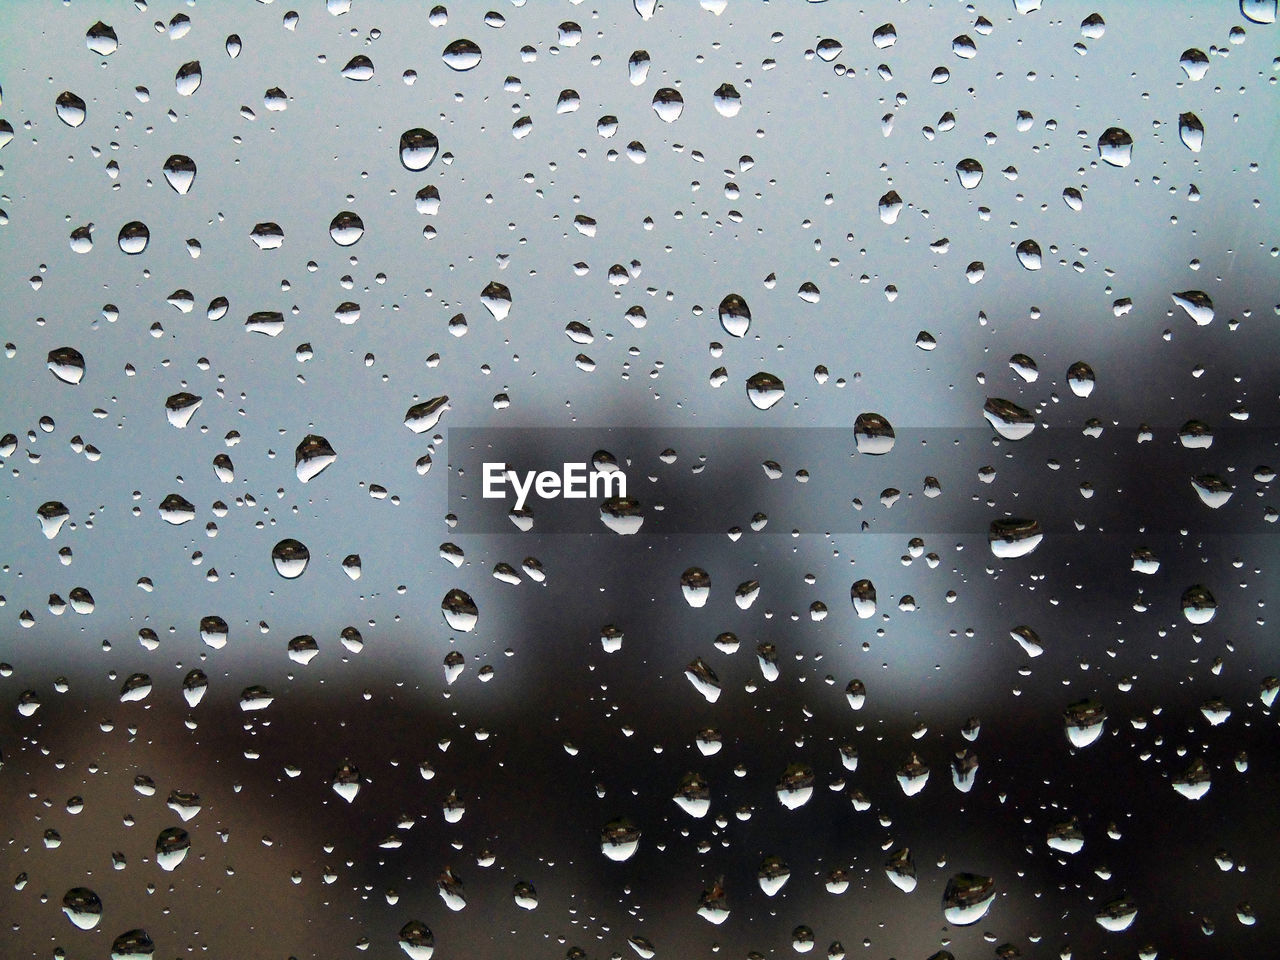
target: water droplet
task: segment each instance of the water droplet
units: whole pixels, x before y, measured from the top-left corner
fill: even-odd
[[[48,354],[47,361],[48,368],[57,379],[65,383],[73,385],[80,383],[85,373],[85,361],[83,356],[77,349],[67,346],[52,349]]]
[[[625,817],[612,820],[602,828],[600,841],[602,853],[609,859],[616,862],[623,862],[631,858],[638,849],[641,833],[632,821]]]
[[[1029,271],[1035,271],[1042,268],[1042,253],[1039,244],[1033,239],[1026,239],[1017,244],[1016,251],[1017,258],[1023,267]]]
[[[341,247],[349,247],[358,242],[364,234],[364,223],[358,214],[348,211],[344,211],[335,216],[331,222],[329,229],[329,234],[335,244]]]
[[[358,82],[363,82],[372,79],[375,73],[374,63],[367,55],[359,54],[352,57],[341,70],[341,75],[346,79]]]
[[[730,913],[724,887],[724,879],[721,875],[710,887],[702,892],[699,901],[698,915],[712,924],[720,925],[727,919]]]
[[[1085,839],[1077,818],[1073,817],[1069,820],[1052,826],[1047,833],[1046,842],[1048,847],[1056,851],[1073,855],[1083,849]]]
[[[1204,585],[1196,584],[1187,588],[1182,595],[1181,604],[1184,615],[1188,622],[1194,625],[1203,625],[1211,621],[1216,614],[1217,604],[1213,595]]]
[[[173,154],[165,162],[162,169],[167,182],[174,191],[180,195],[186,195],[193,184],[197,171],[196,164],[190,157],[178,154]]]
[[[272,250],[279,249],[284,243],[284,231],[278,223],[272,222],[259,222],[253,227],[250,233],[250,238],[259,250]]]
[[[1220,477],[1214,474],[1203,474],[1193,477],[1191,481],[1193,488],[1203,503],[1212,509],[1219,509],[1227,503],[1234,492],[1234,488]]]
[[[715,673],[701,658],[697,657],[686,667],[685,676],[699,693],[710,703],[715,703],[719,698],[721,691],[720,681]]]
[[[451,629],[460,632],[469,632],[475,628],[478,620],[478,608],[470,595],[458,588],[453,588],[446,593],[441,603],[442,613],[446,622]]]
[[[904,205],[899,194],[894,190],[890,190],[881,197],[878,202],[878,211],[881,221],[886,224],[895,224]]]
[[[794,810],[804,805],[811,799],[814,789],[814,776],[812,768],[804,764],[794,763],[788,766],[776,784],[775,791],[780,803],[788,810]]]
[[[1189,48],[1183,52],[1179,60],[1179,64],[1189,78],[1193,81],[1199,81],[1206,75],[1210,65],[1208,57],[1203,51],[1197,48]]]
[[[133,929],[119,935],[112,943],[110,956],[112,960],[151,960],[155,950],[154,943],[144,929]]]
[[[175,87],[178,94],[182,96],[190,96],[194,94],[201,84],[202,80],[201,66],[199,61],[190,61],[182,65],[175,74]]]
[[[194,709],[201,701],[208,688],[208,679],[206,674],[198,669],[194,669],[185,676],[182,684],[184,697],[190,707]]]
[[[630,83],[634,86],[643,85],[646,81],[651,62],[650,54],[644,49],[633,51],[628,61],[628,75]]]
[[[886,876],[892,883],[905,893],[912,893],[917,885],[917,872],[909,848],[902,847],[892,852],[884,865]]]
[[[170,827],[162,830],[157,837],[155,848],[156,863],[165,871],[173,871],[183,862],[190,848],[190,839],[187,831],[179,827]]]
[[[861,454],[877,456],[888,454],[894,447],[896,435],[891,423],[882,414],[871,412],[863,412],[855,419],[854,434],[856,450]]]
[[[308,548],[300,541],[289,537],[278,542],[271,551],[271,558],[277,573],[285,579],[296,579],[303,574],[310,560],[310,554]]]
[[[966,189],[973,189],[977,187],[983,178],[983,168],[980,162],[972,158],[967,158],[959,161],[956,165],[957,176],[962,187]]]
[[[476,67],[481,62],[482,54],[480,47],[472,41],[464,38],[453,41],[446,46],[442,53],[442,58],[445,64],[453,70],[461,72],[468,71]]]
[[[79,127],[86,120],[87,110],[85,101],[75,94],[69,91],[64,91],[58,95],[55,101],[55,113],[61,121],[72,128]]]
[[[42,532],[46,538],[51,540],[55,538],[63,525],[69,517],[69,509],[60,501],[48,501],[38,506],[37,515]]]
[[[186,427],[203,402],[202,397],[185,392],[181,392],[168,397],[165,402],[166,417],[172,426],[181,429]]]
[[[762,891],[769,897],[773,897],[785,886],[791,875],[790,867],[778,856],[766,856],[762,862],[757,874],[757,880]]]
[[[1085,699],[1069,704],[1064,710],[1064,727],[1067,736],[1073,747],[1083,748],[1092,744],[1101,736],[1107,716],[1105,708],[1097,700]]]
[[[898,783],[903,792],[907,796],[914,796],[923,790],[929,778],[929,768],[923,763],[918,755],[913,752],[909,756],[907,760],[898,770],[896,775]]]
[[[87,48],[92,52],[104,57],[113,54],[118,48],[118,37],[113,27],[101,21],[97,21],[87,30],[85,39]]]
[[[445,395],[432,398],[426,401],[412,405],[406,412],[403,424],[416,434],[421,434],[434,428],[448,407],[449,396]]]
[[[1083,19],[1080,26],[1082,36],[1088,39],[1101,39],[1105,33],[1105,22],[1103,17],[1099,14],[1095,12]]]
[[[173,525],[181,525],[195,518],[196,512],[194,505],[181,496],[175,493],[171,493],[164,498],[159,505],[158,510],[162,519]]]
[[[663,121],[667,123],[674,123],[682,114],[684,107],[683,97],[676,89],[668,87],[662,87],[654,94],[651,105],[656,115]]]
[[[724,297],[720,303],[718,315],[722,328],[730,335],[736,337],[744,337],[748,330],[751,320],[751,312],[746,300],[736,293],[730,293]]]
[[[1028,436],[1035,428],[1035,417],[1027,410],[1003,398],[987,398],[984,407],[984,416],[1000,436],[1010,440],[1020,440]]]
[[[1075,395],[1082,398],[1087,397],[1092,393],[1095,385],[1095,375],[1091,367],[1082,361],[1077,361],[1070,366],[1067,371],[1067,379],[1069,387]]]
[[[1137,915],[1137,907],[1130,898],[1122,896],[1105,904],[1095,916],[1095,921],[1105,929],[1111,932],[1122,932],[1130,927]]]
[[[680,578],[681,589],[685,599],[691,607],[699,608],[705,605],[709,596],[711,580],[706,571],[698,567],[690,567],[683,572]]]
[[[404,925],[399,932],[398,939],[398,944],[411,960],[431,960],[434,950],[434,939],[431,930],[422,922],[415,920],[411,920]]]
[[[148,226],[140,221],[131,221],[121,228],[118,235],[118,245],[121,251],[128,255],[138,255],[146,250],[150,237]]]
[[[841,54],[844,48],[841,42],[832,38],[823,38],[815,47],[815,52],[820,59],[824,62],[832,62]]]
[[[1014,626],[1010,631],[1010,635],[1022,648],[1027,655],[1032,658],[1040,656],[1044,651],[1039,637],[1035,630],[1025,625]]]
[[[1190,112],[1186,112],[1179,115],[1178,131],[1181,141],[1192,153],[1199,153],[1203,146],[1205,132],[1203,124],[1195,114]]]
[[[527,881],[518,881],[513,888],[513,899],[516,905],[526,910],[536,909],[538,902],[536,891],[533,885]]]
[[[353,802],[361,788],[359,768],[349,760],[344,760],[336,770],[331,780],[331,788],[343,799],[349,803]]]
[[[62,910],[73,925],[82,930],[91,930],[100,922],[103,908],[100,898],[93,890],[81,886],[67,890],[62,900]]]
[[[994,556],[1004,559],[1011,559],[1025,556],[1036,550],[1043,538],[1043,533],[1039,524],[1036,520],[1017,518],[994,520],[990,525],[988,536],[990,548]]]
[[[451,911],[460,911],[466,907],[466,901],[465,890],[461,880],[447,866],[441,873],[437,881],[437,890],[445,904]]]
[[[715,108],[720,115],[729,118],[736,116],[741,110],[741,95],[733,85],[728,83],[723,83],[714,91],[713,100]]]
[[[639,531],[644,521],[641,502],[631,498],[613,497],[605,500],[600,504],[600,518],[602,523],[613,532],[620,535],[634,535]]]
[[[746,389],[748,398],[757,409],[765,410],[770,408],[783,398],[785,390],[784,381],[769,373],[760,371],[750,377],[746,382]]]
[[[1242,15],[1251,22],[1265,25],[1275,23],[1277,19],[1277,0],[1240,0],[1240,10]]]
[[[1122,128],[1110,127],[1098,138],[1097,145],[1099,157],[1111,166],[1120,167],[1127,167],[1131,161],[1133,141],[1129,133]]]
[[[1214,307],[1211,299],[1204,291],[1194,290],[1189,290],[1171,294],[1173,300],[1196,324],[1201,326],[1209,324],[1214,319]]]
[[[948,922],[960,926],[970,925],[982,919],[995,899],[995,884],[992,878],[969,873],[959,873],[949,878],[944,892],[943,901],[944,916]]]
[[[300,482],[306,483],[314,479],[336,461],[336,453],[325,437],[309,433],[297,446],[295,452],[295,473]]]
[[[439,141],[435,134],[423,128],[411,128],[401,134],[399,144],[399,154],[402,165],[408,170],[417,172],[426,169],[436,157],[439,149]]]
[[[512,305],[512,297],[509,288],[505,285],[496,281],[491,281],[485,286],[480,295],[481,302],[490,313],[496,321],[502,321],[508,316]]]

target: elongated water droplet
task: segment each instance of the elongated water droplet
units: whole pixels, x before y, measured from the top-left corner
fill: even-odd
[[[203,402],[202,397],[186,392],[181,392],[168,397],[165,402],[166,417],[172,426],[181,429],[186,427]]]
[[[469,632],[475,628],[478,620],[478,608],[470,595],[458,588],[453,588],[447,592],[441,603],[442,613],[446,622],[451,629],[460,632]]]
[[[628,75],[630,83],[634,86],[642,86],[646,81],[651,61],[649,53],[644,49],[633,51],[628,61]]]
[[[686,667],[685,676],[699,693],[710,703],[715,703],[719,698],[721,691],[720,681],[715,673],[699,656]]]
[[[911,857],[909,848],[903,847],[892,852],[884,865],[885,874],[892,883],[905,893],[912,893],[917,885],[917,874],[914,862]]]
[[[448,407],[449,397],[445,395],[432,398],[426,401],[412,405],[406,412],[404,419],[404,425],[417,435],[434,428]]]
[[[360,774],[358,767],[349,760],[344,760],[335,772],[331,780],[331,786],[335,793],[349,803],[353,802],[361,789]]]
[[[1203,124],[1194,113],[1186,112],[1179,115],[1178,130],[1179,136],[1184,145],[1193,153],[1200,153],[1203,146],[1205,131]]]
[[[751,312],[746,300],[736,293],[730,293],[723,298],[719,306],[718,314],[721,326],[729,335],[740,338],[745,336],[749,328],[751,320]]]
[[[62,122],[73,128],[78,127],[84,123],[87,113],[85,101],[77,95],[69,91],[64,91],[58,95],[55,101],[55,113]]]
[[[214,649],[221,649],[226,645],[229,635],[229,627],[225,619],[216,615],[207,615],[201,619],[199,629],[201,638],[204,643]]]
[[[447,66],[456,71],[463,72],[473,69],[481,62],[482,56],[481,48],[473,41],[464,38],[453,41],[446,46],[442,53],[442,59]]]
[[[175,87],[178,94],[182,96],[190,96],[195,93],[201,84],[202,80],[201,66],[199,61],[191,61],[182,65],[175,74]]]

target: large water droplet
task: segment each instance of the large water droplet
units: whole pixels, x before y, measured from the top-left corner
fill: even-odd
[[[714,107],[720,115],[729,118],[736,116],[741,110],[741,95],[733,85],[728,83],[722,83],[715,91],[713,97]]]
[[[62,901],[64,914],[80,930],[90,930],[97,926],[101,919],[103,907],[100,898],[92,889],[77,887],[69,890],[65,893]]]
[[[497,322],[504,320],[509,314],[512,304],[512,297],[509,288],[505,285],[496,281],[491,281],[485,286],[480,295],[481,302]]]
[[[1189,290],[1171,294],[1173,300],[1196,324],[1201,326],[1209,324],[1214,319],[1214,308],[1212,300],[1207,294],[1199,290]]]
[[[43,534],[46,538],[51,540],[55,538],[63,525],[69,517],[69,509],[60,501],[48,501],[37,507],[37,517]]]
[[[118,245],[121,251],[128,255],[138,255],[146,250],[150,237],[148,226],[140,221],[132,221],[121,227],[118,236]]]
[[[943,901],[944,916],[949,923],[961,926],[973,924],[984,917],[995,898],[995,884],[992,878],[969,873],[959,873],[949,878],[944,892]]]
[[[652,107],[656,115],[663,121],[667,123],[672,123],[679,119],[684,109],[684,103],[682,95],[675,88],[664,87],[656,91],[652,99]]]
[[[183,862],[190,848],[190,838],[187,831],[179,827],[169,827],[162,830],[157,837],[155,848],[155,856],[156,862],[164,871],[172,871]]]
[[[344,211],[335,216],[331,222],[329,232],[332,240],[340,247],[349,247],[358,242],[364,234],[364,224],[359,215],[350,211]]]
[[[439,141],[435,134],[424,128],[411,128],[401,134],[399,144],[399,154],[402,165],[408,170],[417,172],[426,169],[436,157],[439,149]]]
[[[680,579],[681,590],[685,599],[691,607],[699,608],[705,605],[709,596],[711,580],[707,572],[699,567],[690,567],[683,572]]]
[[[271,558],[277,573],[285,579],[296,579],[304,573],[310,559],[309,549],[301,542],[292,538],[287,538],[278,542],[271,551]]]
[[[453,70],[461,72],[473,69],[481,62],[482,54],[480,47],[473,41],[464,38],[453,41],[446,46],[442,53],[442,58],[445,64]]]
[[[881,221],[886,224],[895,224],[904,205],[899,194],[894,190],[890,190],[881,197],[878,202],[878,211]]]
[[[1131,899],[1122,896],[1106,903],[1095,916],[1095,921],[1106,930],[1113,932],[1121,932],[1128,929],[1132,924],[1137,914],[1137,907]]]
[[[643,85],[646,81],[651,61],[649,53],[644,49],[633,51],[628,61],[628,74],[630,83],[634,86]]]
[[[904,847],[895,850],[885,862],[884,867],[887,878],[897,887],[905,893],[912,893],[917,885],[917,872],[909,848]]]
[[[894,447],[896,434],[888,419],[879,413],[871,412],[863,412],[855,419],[854,436],[856,449],[861,454],[877,456],[888,454]]]
[[[1028,238],[1017,244],[1016,251],[1017,258],[1023,267],[1031,272],[1042,268],[1042,252],[1038,243],[1033,239]]]
[[[181,392],[168,397],[165,402],[166,417],[172,426],[181,429],[186,427],[203,402],[202,397],[186,392]]]
[[[616,862],[623,862],[631,858],[638,849],[641,832],[632,821],[625,817],[612,820],[602,828],[600,840],[602,853],[609,859]]]
[[[326,438],[315,434],[308,434],[297,446],[295,452],[295,473],[300,482],[306,483],[315,478],[336,461],[336,453]]]
[[[956,166],[957,175],[960,183],[965,189],[973,189],[977,187],[983,178],[983,168],[980,162],[972,158],[966,158],[958,162]]]
[[[1275,23],[1277,19],[1277,0],[1240,0],[1240,10],[1242,15],[1251,22],[1265,25]]]
[[[47,367],[57,379],[65,383],[74,385],[80,383],[85,373],[85,361],[83,356],[77,349],[67,346],[52,349],[47,356]]]
[[[406,412],[403,424],[416,434],[420,434],[434,428],[448,406],[449,396],[443,395],[412,405]]]
[[[119,935],[112,943],[110,956],[112,960],[151,960],[155,950],[154,943],[144,929],[133,929]]]
[[[700,656],[694,659],[686,668],[685,676],[699,693],[710,703],[715,703],[719,698],[721,691],[719,678]]]
[[[1004,559],[1019,558],[1033,552],[1039,545],[1044,537],[1039,522],[1031,519],[1010,518],[993,521],[990,525],[988,536],[990,548],[994,556]]]
[[[1000,398],[988,398],[984,405],[984,416],[1000,436],[1010,440],[1022,440],[1034,430],[1035,420],[1031,412],[1007,400]]]
[[[478,608],[471,596],[460,589],[452,588],[444,597],[441,603],[443,617],[451,629],[460,632],[469,632],[475,628],[478,620]]]
[[[85,39],[87,48],[91,51],[101,56],[109,56],[118,50],[118,37],[113,27],[101,21],[97,21],[87,30]]]
[[[186,195],[193,184],[197,171],[196,164],[189,156],[174,154],[167,159],[163,166],[163,172],[166,180],[174,191],[181,195]]]
[[[746,300],[738,294],[730,293],[724,297],[720,303],[718,313],[721,326],[729,335],[740,338],[745,336],[749,328],[751,320],[751,312]]]
[[[341,75],[346,79],[358,82],[363,82],[372,79],[375,73],[374,63],[367,55],[359,54],[352,57],[341,70]]]
[[[398,944],[411,960],[431,960],[434,950],[434,940],[432,932],[426,924],[416,920],[411,920],[402,927],[398,936]]]
[[[279,249],[284,243],[284,231],[278,223],[272,222],[259,222],[251,229],[250,238],[259,250],[272,250]]]
[[[1197,626],[1206,624],[1216,616],[1217,603],[1212,593],[1204,585],[1196,584],[1187,588],[1182,595],[1181,604],[1184,615],[1188,622]]]
[[[1190,79],[1194,81],[1199,81],[1206,75],[1210,65],[1208,57],[1200,48],[1189,48],[1183,52],[1179,60],[1179,64]]]
[[[175,87],[178,94],[182,96],[192,96],[202,83],[202,73],[199,61],[190,61],[182,65],[175,74]]]
[[[344,760],[335,772],[331,780],[331,786],[335,793],[349,803],[353,802],[360,790],[361,786],[359,768],[349,760]]]
[[[1192,153],[1199,153],[1203,146],[1205,131],[1204,127],[1197,115],[1188,111],[1179,115],[1178,131],[1181,141]]]
[[[1105,708],[1097,700],[1086,699],[1070,703],[1065,709],[1063,715],[1065,732],[1072,745],[1077,748],[1084,748],[1094,743],[1102,734],[1107,716]]]
[[[162,500],[158,508],[161,518],[172,525],[180,525],[188,522],[196,516],[196,508],[182,496],[172,492]]]
[[[748,398],[756,409],[767,410],[784,397],[785,387],[781,379],[767,372],[760,371],[750,377],[746,382],[746,389]]]
[[[1097,145],[1099,157],[1111,166],[1120,167],[1127,167],[1131,161],[1133,141],[1131,135],[1122,128],[1110,127],[1098,138]]]
[[[77,95],[69,91],[64,91],[58,95],[55,101],[55,112],[59,119],[67,125],[73,128],[78,127],[85,121],[87,113],[85,101]]]

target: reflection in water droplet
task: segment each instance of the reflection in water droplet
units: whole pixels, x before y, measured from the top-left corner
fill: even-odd
[[[163,164],[163,173],[171,188],[180,195],[186,195],[193,184],[197,171],[196,164],[190,157],[179,154],[173,154]]]
[[[1090,699],[1085,699],[1068,704],[1063,713],[1065,731],[1070,742],[1075,748],[1084,748],[1094,743],[1102,734],[1107,714],[1101,703]]]
[[[372,61],[367,55],[359,54],[352,57],[342,69],[340,74],[346,79],[358,82],[368,81],[374,77],[375,69]]]
[[[165,402],[166,416],[170,424],[175,427],[181,429],[186,427],[194,414],[199,408],[203,401],[201,397],[186,392],[182,392],[169,396]]]
[[[59,119],[67,125],[74,128],[80,126],[86,120],[87,110],[85,101],[75,94],[69,91],[64,91],[58,95],[55,101],[55,112]]]
[[[271,551],[271,558],[277,573],[285,579],[296,579],[303,574],[309,562],[310,556],[308,548],[300,541],[289,537],[278,542]]]
[[[481,62],[482,54],[480,47],[472,41],[464,38],[453,41],[444,48],[442,55],[443,62],[452,69],[461,72],[473,69]]]
[[[1209,324],[1214,318],[1214,307],[1212,299],[1204,292],[1199,290],[1188,290],[1171,294],[1173,301],[1198,325],[1203,326]]]
[[[336,453],[325,437],[309,433],[297,446],[295,452],[295,473],[300,482],[306,483],[314,479],[336,461]]]
[[[192,96],[202,83],[202,73],[199,61],[191,61],[182,65],[175,74],[175,87],[178,94],[182,96]]]
[[[1111,166],[1120,167],[1127,167],[1131,161],[1133,140],[1128,132],[1118,127],[1110,127],[1098,138],[1097,145],[1099,157]]]
[[[878,211],[881,221],[886,224],[895,224],[904,205],[899,194],[894,190],[890,190],[881,197],[878,202]]]
[[[740,338],[745,336],[749,328],[751,320],[751,312],[746,300],[736,293],[730,293],[724,297],[720,303],[718,313],[721,326],[729,335]]]
[[[478,620],[478,608],[470,595],[458,588],[453,588],[446,594],[441,603],[442,614],[449,627],[458,632],[469,632],[475,628]]]
[[[1127,897],[1122,897],[1112,900],[1105,904],[1095,916],[1095,921],[1106,930],[1113,932],[1121,932],[1128,929],[1132,924],[1137,914],[1137,906]]]
[[[972,158],[967,158],[957,162],[956,169],[960,184],[966,189],[973,189],[977,187],[983,178],[983,168],[980,162]]]
[[[279,249],[284,243],[284,231],[278,223],[270,222],[261,222],[254,225],[250,233],[250,238],[259,250],[272,250]]]
[[[1190,80],[1199,81],[1206,75],[1210,64],[1208,57],[1203,51],[1197,48],[1189,48],[1180,56],[1179,63]]]
[[[733,85],[728,83],[722,83],[714,92],[713,101],[715,108],[720,115],[729,118],[736,116],[741,110],[741,95]]]
[[[82,930],[91,930],[100,923],[103,908],[101,900],[93,890],[81,886],[67,890],[62,900],[62,910],[73,925]]]
[[[434,950],[434,939],[431,931],[426,924],[416,920],[411,920],[404,925],[399,932],[398,943],[402,950],[409,956],[410,960],[431,960]]]
[[[685,599],[691,607],[699,608],[705,605],[709,596],[711,580],[706,571],[698,567],[690,567],[683,572],[680,579],[681,588]]]
[[[1017,244],[1016,253],[1019,261],[1024,268],[1030,271],[1040,270],[1042,266],[1042,254],[1040,246],[1034,239],[1026,239]]]
[[[909,848],[903,847],[892,852],[884,865],[886,875],[891,882],[905,893],[910,893],[917,887],[917,872]]]
[[[993,521],[990,526],[988,536],[990,548],[994,556],[1004,559],[1019,558],[1033,552],[1039,545],[1044,537],[1038,521],[1018,518],[1010,518]]]
[[[481,302],[497,322],[504,320],[509,314],[512,304],[512,296],[509,288],[505,285],[496,281],[491,281],[485,286],[480,295]]]
[[[155,848],[156,862],[164,871],[172,871],[178,867],[186,857],[190,847],[190,839],[187,831],[179,827],[170,827],[162,830],[157,837]]]
[[[1179,136],[1184,145],[1193,153],[1200,153],[1203,146],[1205,131],[1203,124],[1193,112],[1180,113],[1178,129]]]
[[[435,134],[423,128],[413,128],[402,132],[399,143],[399,154],[402,165],[408,170],[417,172],[426,169],[436,157],[439,149],[439,141]]]
[[[432,398],[426,401],[415,404],[407,410],[404,419],[404,425],[416,434],[421,434],[435,427],[448,406],[449,397],[446,395]]]
[[[148,226],[140,221],[131,221],[121,228],[118,235],[118,244],[121,251],[128,255],[137,255],[146,250],[150,237]]]
[[[344,760],[335,772],[331,781],[331,787],[337,794],[349,803],[353,802],[361,788],[359,768],[349,760]]]
[[[684,109],[684,103],[682,95],[675,88],[664,87],[656,91],[652,99],[652,107],[656,115],[663,121],[667,123],[672,123],[679,119]]]
[[[750,377],[746,383],[747,396],[756,409],[767,410],[784,397],[785,387],[782,380],[768,372],[760,371]]]
[[[108,56],[114,53],[118,48],[118,37],[113,27],[101,21],[97,21],[87,30],[85,39],[87,48],[91,51],[101,56]]]
[[[1213,619],[1216,613],[1217,603],[1212,593],[1204,585],[1196,584],[1187,588],[1182,595],[1181,604],[1184,615],[1188,622],[1197,626],[1206,624]]]
[[[623,817],[611,821],[605,825],[601,832],[601,850],[608,859],[617,862],[623,862],[631,858],[638,849],[641,836],[641,832],[630,819]]]
[[[721,691],[720,682],[716,674],[699,656],[693,660],[686,668],[685,675],[698,692],[702,694],[709,703],[715,703],[719,698]]]
[[[150,960],[154,954],[155,948],[153,942],[145,930],[141,929],[133,929],[119,935],[112,943],[110,956],[112,960]]]
[[[995,884],[992,878],[969,873],[959,873],[948,879],[943,898],[944,917],[950,923],[962,926],[975,923],[984,917],[995,898]]]
[[[1000,436],[1010,440],[1021,440],[1033,432],[1035,425],[1035,418],[1029,411],[1007,400],[1000,398],[987,398],[984,407],[984,416]]]
[[[329,234],[337,246],[346,247],[352,246],[360,240],[364,232],[364,223],[358,214],[348,211],[344,211],[335,216],[331,222],[329,229]]]
[[[896,434],[888,419],[879,413],[871,412],[863,412],[855,419],[854,430],[855,446],[859,454],[878,456],[888,454],[894,447]]]
[[[85,361],[83,356],[77,349],[67,346],[52,349],[47,356],[47,367],[57,379],[65,383],[74,385],[80,383],[85,373]]]

